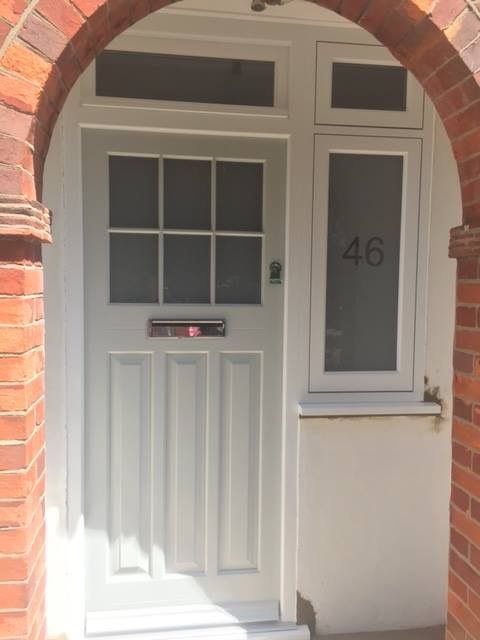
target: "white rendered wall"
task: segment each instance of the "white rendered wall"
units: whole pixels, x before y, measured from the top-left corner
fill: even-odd
[[[46,495],[47,559],[48,572],[47,585],[47,617],[49,625],[49,638],[59,637],[65,632],[66,592],[65,588],[68,552],[66,497],[67,465],[66,461],[67,441],[65,389],[65,356],[64,237],[65,212],[63,198],[63,134],[61,121],[59,120],[52,139],[44,176],[44,201],[54,213],[53,225],[53,245],[43,247],[43,257],[45,269],[45,305],[48,315],[46,330],[46,413],[48,424],[46,431],[47,482]]]
[[[459,189],[455,164],[443,126],[437,122],[433,177],[427,340],[427,374],[430,387],[439,386],[439,395],[444,404],[443,419],[431,417],[363,417],[304,419],[300,421],[300,489],[298,590],[312,605],[316,613],[317,633],[338,633],[422,627],[444,624],[446,609],[448,549],[448,510],[450,491],[450,459],[452,359],[454,322],[455,261],[447,258],[449,229],[461,220]]]
[[[427,375],[431,387],[439,385],[445,420],[423,417],[308,419],[300,422],[298,590],[317,612],[317,632],[330,633],[430,626],[444,621],[447,576],[448,512],[450,462],[451,364],[454,306],[455,262],[447,258],[448,230],[460,221],[460,200],[455,164],[442,126],[436,125],[428,303]],[[71,126],[77,116],[90,124],[104,117],[111,126],[135,125],[137,114],[131,111],[81,111],[78,86],[72,93],[52,141],[45,173],[45,203],[54,210],[54,245],[45,248],[47,341],[47,468],[48,636],[53,639],[64,635],[74,640],[82,638],[83,611],[75,604],[83,599],[81,517],[71,506],[66,485],[72,489],[72,466],[81,467],[81,370],[69,361],[69,347],[78,344],[81,352],[81,307],[71,309],[71,285],[81,278],[81,257],[75,256],[75,268],[71,266],[81,232],[78,198],[65,191],[65,164],[76,165],[73,148],[78,143]],[[318,12],[324,23],[311,25],[312,4],[295,2],[288,6],[288,16],[279,6],[266,11],[274,20],[241,19],[248,0],[229,1],[234,17],[220,25],[206,10],[213,0],[188,0],[184,6],[192,5],[207,15],[188,18],[192,29],[194,20],[228,39],[229,34],[291,43],[290,108],[289,120],[261,118],[234,119],[219,115],[203,117],[191,127],[290,136],[289,232],[290,316],[293,334],[306,338],[302,344],[287,344],[287,367],[290,377],[287,392],[287,411],[293,413],[296,426],[296,407],[306,388],[308,343],[308,286],[312,180],[314,73],[315,39],[371,42],[362,30],[342,26],[337,17],[329,26],[330,12]],[[147,115],[149,127],[187,126],[186,114],[164,113]],[[178,4],[168,19],[144,24],[179,32],[183,18]],[[288,22],[296,5],[307,11],[297,23]],[[289,515],[294,531],[295,515]],[[291,483],[286,491],[297,492]],[[65,403],[65,388],[71,400]]]

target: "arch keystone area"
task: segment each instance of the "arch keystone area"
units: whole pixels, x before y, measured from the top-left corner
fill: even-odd
[[[40,640],[45,636],[44,485],[44,399],[43,354],[44,348],[41,243],[50,241],[50,214],[41,203],[43,168],[52,130],[71,87],[95,56],[117,35],[148,14],[170,4],[176,0],[0,0],[0,638]],[[317,5],[333,10],[371,33],[418,78],[436,107],[451,140],[461,182],[464,225],[452,231],[450,254],[458,260],[458,305],[480,306],[480,7],[474,0],[316,0]],[[453,484],[468,496],[468,509],[451,502],[451,574],[447,636],[449,640],[480,639],[480,329],[475,322],[465,327],[457,323],[454,363],[455,368],[453,433],[454,445]]]

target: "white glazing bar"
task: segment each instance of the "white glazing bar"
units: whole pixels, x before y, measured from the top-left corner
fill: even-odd
[[[161,232],[159,229],[149,228],[137,228],[131,227],[125,228],[109,227],[108,231],[111,233],[126,234],[136,234],[153,235],[157,235]]]
[[[158,299],[162,304],[164,301],[164,241],[163,241],[165,233],[164,226],[164,194],[165,190],[164,179],[164,156],[160,156],[158,164],[158,182],[159,186],[158,193],[158,222],[160,231],[159,235],[158,252],[158,269],[159,277],[158,282],[159,290]]]
[[[173,229],[169,228],[163,230],[163,235],[177,235],[200,236],[211,236],[212,232],[208,230],[203,230],[195,229],[197,230],[183,229]]]
[[[216,209],[217,201],[216,197],[217,183],[217,158],[212,158],[211,173],[212,178],[211,187],[211,227],[212,231],[211,248],[210,279],[210,288],[211,286],[210,299],[213,305],[216,301]]]
[[[202,230],[194,229],[196,230],[184,229],[167,229],[163,230],[163,235],[177,235],[200,236],[210,236],[215,237],[219,236],[232,237],[255,237],[264,238],[266,234],[262,232],[232,231],[217,231],[213,232],[208,230]],[[142,233],[142,230],[135,230],[135,232]],[[127,230],[120,232],[127,233]],[[116,232],[116,229],[111,230]]]
[[[240,237],[265,238],[266,234],[263,232],[259,232],[237,231],[219,231],[215,233],[217,236],[234,237]]]

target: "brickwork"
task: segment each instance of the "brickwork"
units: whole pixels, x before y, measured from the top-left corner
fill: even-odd
[[[2,353],[0,357],[0,605],[3,610],[0,614],[0,637],[17,637],[42,638],[44,631],[44,595],[45,573],[44,550],[44,508],[43,501],[45,486],[43,375],[44,358],[43,347],[43,319],[42,276],[40,243],[28,240],[3,237],[0,241],[0,344]]]
[[[452,442],[451,538],[449,584],[449,607],[447,639],[467,640],[480,638],[480,338],[480,260],[479,256],[480,242],[480,229],[457,228],[451,231],[450,255],[458,259],[456,326],[454,361],[454,400]]]
[[[71,87],[85,68],[110,40],[142,17],[176,0],[0,0],[0,638],[41,640],[44,635],[44,474],[42,281],[40,243],[49,240],[49,213],[40,205],[43,167],[53,126]],[[354,21],[376,36],[421,81],[441,116],[451,140],[461,180],[465,227],[452,232],[451,255],[458,259],[458,298],[454,388],[453,465],[449,619],[447,634],[448,640],[480,640],[480,189],[480,15],[469,0],[311,0]]]

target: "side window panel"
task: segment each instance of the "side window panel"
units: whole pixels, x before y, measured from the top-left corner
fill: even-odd
[[[315,171],[312,251],[312,298],[310,332],[310,373],[309,391],[313,393],[336,392],[411,391],[413,382],[414,347],[421,152],[420,140],[381,137],[317,135],[315,142]]]
[[[403,156],[364,154],[343,154],[331,153],[329,163],[328,241],[326,311],[325,371],[395,371],[397,366],[397,334],[399,262],[402,204]]]

